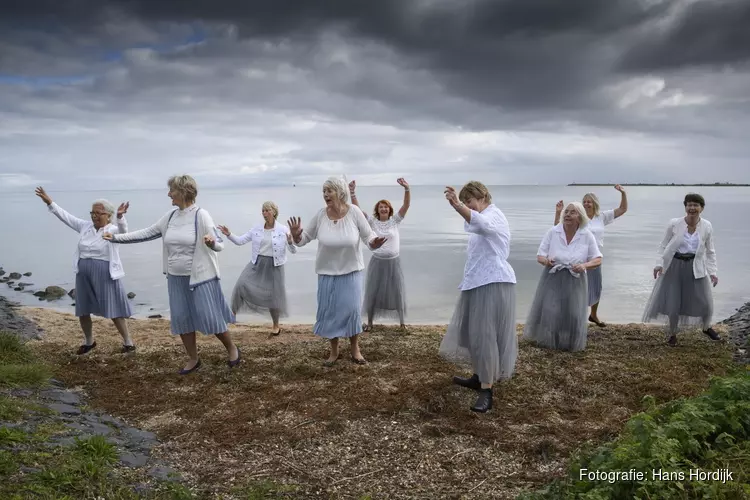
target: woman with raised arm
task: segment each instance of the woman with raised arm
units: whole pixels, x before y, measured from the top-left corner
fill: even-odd
[[[288,223],[295,244],[301,247],[316,239],[318,243],[315,268],[318,277],[317,310],[314,334],[330,340],[331,352],[324,364],[332,367],[339,357],[339,338],[349,338],[351,345],[351,361],[358,364],[367,364],[361,353],[358,339],[362,329],[361,315],[362,293],[362,278],[364,263],[360,241],[366,244],[373,250],[381,247],[386,240],[373,232],[360,208],[348,203],[346,184],[340,179],[331,176],[323,185],[323,198],[326,206],[319,210],[304,230],[300,218],[292,217]]]
[[[566,206],[563,216],[563,222],[549,229],[541,242],[536,259],[543,267],[541,276],[524,329],[524,338],[533,341],[542,347],[568,351],[580,351],[586,348],[588,323],[586,318],[588,299],[587,280],[586,275],[588,271],[601,265],[602,256],[593,233],[587,229],[589,221],[582,203],[574,202]]]
[[[231,369],[241,362],[241,354],[228,333],[228,323],[235,323],[235,318],[226,302],[220,286],[220,276],[217,252],[223,250],[223,242],[209,213],[195,204],[198,188],[194,179],[188,175],[172,176],[167,183],[169,190],[168,195],[176,209],[172,209],[153,225],[145,229],[123,234],[104,233],[103,237],[113,243],[138,243],[162,238],[163,258],[163,271],[167,278],[170,313],[170,327],[173,334],[180,337],[190,359],[179,373],[185,376],[201,367],[201,361],[198,355],[195,332],[199,331],[206,335],[215,335],[226,348],[228,355],[228,364]]]
[[[600,205],[598,197],[593,193],[588,193],[583,196],[582,203],[589,221],[587,228],[592,232],[597,242],[600,251],[603,251],[603,238],[605,226],[609,225],[628,211],[628,202],[626,193],[623,187],[618,184],[614,188],[621,193],[621,199],[619,207],[612,210],[600,211]],[[602,290],[602,270],[600,266],[587,271],[588,297],[588,304],[591,310],[588,320],[600,327],[608,326],[598,318],[598,311]],[[559,224],[564,202],[560,200],[556,206],[554,226]]]
[[[648,322],[659,319],[664,320],[668,326],[668,345],[677,346],[677,334],[680,327],[692,327],[700,324],[704,333],[712,340],[717,341],[722,340],[711,326],[713,311],[712,287],[718,285],[717,264],[712,225],[709,221],[701,217],[706,204],[704,199],[700,194],[688,193],[683,200],[686,216],[672,219],[669,223],[664,237],[659,247],[657,262],[653,275],[656,282],[646,306],[643,321]]]
[[[440,355],[454,362],[467,362],[472,365],[474,374],[469,378],[453,377],[453,383],[478,391],[478,397],[471,410],[477,412],[486,412],[492,408],[492,387],[494,382],[513,376],[518,352],[515,313],[516,301],[515,288],[516,278],[513,268],[507,261],[510,251],[511,234],[508,222],[502,211],[492,203],[492,197],[485,185],[477,181],[471,181],[462,188],[458,196],[452,187],[446,187],[445,197],[453,208],[464,219],[464,229],[469,235],[464,276],[459,288],[461,292],[451,320],[439,349]]]
[[[48,210],[61,221],[80,235],[74,255],[75,289],[76,295],[75,314],[79,319],[85,341],[77,351],[78,355],[86,354],[97,346],[93,338],[93,326],[91,314],[111,319],[123,340],[122,353],[135,352],[135,347],[130,335],[126,319],[132,315],[132,309],[123,285],[124,270],[120,259],[118,246],[109,244],[102,240],[102,234],[108,232],[113,234],[127,232],[127,222],[124,216],[129,207],[129,202],[121,203],[117,211],[110,202],[104,199],[95,200],[92,204],[89,220],[80,219],[67,212],[54,202],[41,186],[36,188],[35,193],[48,206]],[[116,213],[116,224],[112,223]]]
[[[366,273],[363,311],[367,316],[367,324],[364,331],[369,331],[373,325],[373,321],[377,316],[398,315],[401,329],[406,330],[405,320],[406,310],[406,297],[404,279],[400,258],[400,243],[399,226],[403,220],[410,206],[410,187],[403,177],[396,180],[404,189],[404,201],[398,212],[394,214],[393,207],[389,201],[384,199],[377,202],[374,207],[372,215],[366,214],[367,220],[376,235],[387,238],[387,242],[381,247],[374,250]],[[356,194],[356,181],[350,181],[349,186],[352,204],[360,207]]]
[[[291,234],[288,227],[278,222],[279,208],[273,201],[265,201],[262,206],[263,224],[259,224],[241,236],[234,235],[226,226],[221,225],[217,226],[223,234],[236,245],[252,244],[251,259],[241,274],[233,290],[231,301],[231,308],[234,315],[245,310],[262,313],[270,313],[273,324],[271,335],[276,336],[282,332],[279,323],[280,318],[288,315],[284,265],[287,259],[287,248],[291,254],[298,251],[293,244]]]

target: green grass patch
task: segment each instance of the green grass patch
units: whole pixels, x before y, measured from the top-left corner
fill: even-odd
[[[552,483],[544,490],[518,497],[526,500],[567,499],[666,499],[709,498],[719,500],[750,498],[750,374],[738,374],[730,377],[714,378],[707,393],[693,398],[683,398],[658,406],[650,396],[644,398],[645,411],[630,419],[620,437],[613,442],[591,449],[583,449],[574,456],[566,478]],[[731,471],[731,479],[725,472],[723,476],[705,477],[690,474],[695,471],[711,472],[725,470]],[[630,471],[631,475],[624,478],[620,475]]]
[[[29,437],[23,430],[15,428],[7,427],[2,427],[0,430],[0,447],[8,447],[20,443],[27,441]]]
[[[53,374],[47,366],[37,363],[32,353],[15,335],[5,332],[0,332],[0,387],[37,387],[45,385]]]
[[[33,361],[33,356],[29,349],[14,335],[0,330],[0,365],[15,364],[25,364]]]

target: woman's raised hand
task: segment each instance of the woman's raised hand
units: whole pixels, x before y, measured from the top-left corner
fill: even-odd
[[[45,203],[45,204],[49,205],[53,202],[51,198],[46,192],[43,187],[40,186],[35,189],[35,194],[42,199]]]
[[[226,236],[230,236],[231,234],[231,232],[229,228],[223,225],[217,225],[218,229]]]

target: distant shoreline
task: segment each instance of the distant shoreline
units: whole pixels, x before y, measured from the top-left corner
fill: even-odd
[[[620,186],[640,186],[663,187],[750,187],[750,184],[728,183],[703,183],[693,184],[671,183],[662,183],[658,184],[654,183],[621,183]],[[566,186],[614,186],[617,184],[609,183],[571,183]]]

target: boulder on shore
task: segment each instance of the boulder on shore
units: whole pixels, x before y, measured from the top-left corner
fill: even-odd
[[[27,272],[22,275],[28,277],[32,276],[32,272]]]
[[[16,272],[12,272],[9,274],[9,278],[13,280],[17,280],[22,278],[22,276],[20,273]]]
[[[76,291],[75,288],[73,288],[66,294],[70,297],[74,299],[75,299],[76,295]]]
[[[136,297],[136,294],[133,292],[129,292],[127,295],[128,299],[132,299]]]
[[[58,286],[48,286],[45,290],[45,299],[58,299],[66,295],[66,291],[62,288]]]

